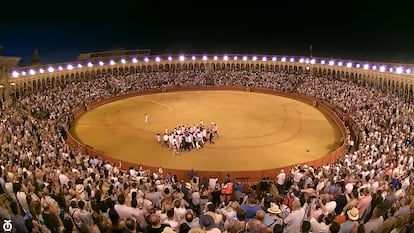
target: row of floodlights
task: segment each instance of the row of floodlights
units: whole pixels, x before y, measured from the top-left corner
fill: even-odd
[[[341,61],[336,62],[333,60],[328,61],[324,60],[319,60],[320,64],[333,66],[336,65],[341,67],[345,66],[349,68],[361,68],[365,70],[373,70],[383,72],[387,71],[387,67],[383,65],[380,66],[367,64],[362,64],[358,63],[354,64],[351,62],[346,63]],[[56,69],[52,66],[48,67],[47,70],[41,68],[37,71],[31,68],[28,72],[24,71],[21,72],[15,71],[12,72],[12,77],[16,78],[20,76],[31,75],[35,75],[37,72],[42,73],[48,72],[51,73],[55,72],[56,70],[60,71],[67,70],[72,70],[76,68],[80,69],[84,67],[80,62],[76,67],[69,63],[65,68],[59,65]],[[389,67],[388,70],[390,72],[394,72],[398,74],[411,74],[412,70],[408,68],[406,70],[402,67]],[[298,63],[316,64],[316,59],[300,58]],[[286,58],[288,57],[281,57],[280,60],[282,62],[295,62],[295,57]],[[92,62],[88,62],[85,67],[91,68],[95,65]],[[177,59],[180,61],[186,60],[186,56],[182,55]],[[231,59],[226,55],[222,57],[222,61],[227,61]],[[250,58],[252,61],[256,61],[259,59],[256,55]],[[248,56],[244,56],[239,59],[244,61],[248,61]],[[161,58],[157,56],[153,59],[157,62],[161,62]],[[128,62],[126,59],[121,59],[119,63],[125,64]],[[268,56],[261,57],[261,61],[268,61]],[[138,63],[138,58],[132,58],[131,61],[133,63]],[[106,64],[102,61],[99,61],[96,65],[103,66]],[[109,60],[109,65],[114,65],[117,63],[113,60]],[[278,57],[274,56],[269,60],[273,61],[277,61]],[[201,59],[205,61],[209,59],[205,54]],[[147,56],[142,60],[145,62],[149,62],[150,60]],[[232,60],[236,61],[240,58],[238,56],[234,56]],[[195,61],[198,58],[195,56],[191,56],[191,60]],[[213,60],[218,61],[219,57],[214,55]],[[168,61],[172,61],[173,59],[170,55],[167,58]]]

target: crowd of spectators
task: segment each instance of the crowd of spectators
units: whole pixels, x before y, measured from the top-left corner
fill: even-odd
[[[6,107],[0,112],[0,218],[4,221],[12,220],[14,232],[104,232],[191,233],[250,232],[255,233],[282,232],[412,232],[414,218],[413,179],[414,105],[403,98],[371,88],[362,87],[347,80],[296,74],[244,71],[171,71],[133,74],[105,75],[92,80],[54,87],[18,98],[14,105]],[[249,186],[236,182],[229,176],[224,181],[211,177],[198,177],[195,172],[189,177],[181,177],[161,171],[150,171],[137,167],[122,169],[119,165],[73,150],[65,141],[68,124],[73,120],[72,113],[78,108],[103,98],[146,89],[186,86],[203,86],[212,84],[222,86],[243,86],[262,87],[312,96],[337,106],[352,117],[361,131],[361,141],[339,160],[318,168],[311,167],[303,164]]]

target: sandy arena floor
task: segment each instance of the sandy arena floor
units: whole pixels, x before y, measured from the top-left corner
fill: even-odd
[[[91,110],[80,117],[75,123],[71,130],[72,134],[84,143],[104,152],[113,157],[127,161],[157,167],[180,169],[192,169],[210,171],[240,171],[270,169],[295,164],[303,163],[323,156],[339,147],[341,136],[340,130],[329,117],[312,106],[295,100],[276,96],[249,92],[227,91],[192,91],[190,92],[177,92],[134,97],[110,103]],[[184,124],[198,124],[201,120],[208,125],[213,121],[218,125],[220,138],[215,138],[215,144],[207,144],[203,149],[179,154],[173,158],[172,151],[167,148],[161,148],[156,141],[156,133],[163,133],[167,127],[171,131],[174,127]],[[149,116],[149,124],[144,122],[146,112]]]

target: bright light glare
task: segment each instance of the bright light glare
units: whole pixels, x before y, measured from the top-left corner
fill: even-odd
[[[385,72],[386,68],[385,66],[380,66],[380,72]]]
[[[194,56],[192,56],[192,60],[195,61],[196,59],[196,57]]]
[[[256,61],[257,59],[256,55],[255,57],[254,55],[252,58],[253,61]]]
[[[321,64],[325,64],[325,60],[321,60]]]
[[[122,64],[126,64],[126,60],[125,59],[121,59],[121,62]]]
[[[369,64],[365,64],[363,68],[365,69],[363,70],[368,70],[369,68]]]
[[[303,63],[304,61],[303,57],[302,59],[301,57],[299,60],[300,63]]]
[[[169,61],[172,61],[173,58],[170,56],[168,58]]]
[[[160,62],[160,57],[156,57],[155,60],[156,62]]]
[[[332,66],[334,65],[334,61],[330,60],[332,61],[329,61],[329,65]]]
[[[182,54],[179,58],[180,61],[184,61],[185,59],[185,58]]]
[[[276,61],[277,59],[278,58],[274,57],[273,56],[272,61]]]
[[[105,65],[104,64],[104,62],[103,61],[99,61],[99,63],[97,63],[101,66]]]
[[[40,73],[44,73],[44,69],[42,68],[40,69],[39,70]]]
[[[93,64],[90,62],[88,62],[87,66],[89,67],[93,67]]]
[[[286,57],[282,57],[281,61],[284,62],[286,62]]]
[[[247,56],[243,56],[243,61],[247,61],[248,57],[247,59]]]
[[[403,68],[402,67],[398,67],[397,69],[396,67],[396,73],[398,74],[402,74],[403,72]]]
[[[73,66],[69,64],[68,66],[67,64],[67,70],[72,70],[73,68]]]
[[[375,64],[372,68],[373,70],[377,70],[377,66]]]
[[[316,62],[316,60],[315,59],[311,59],[310,63],[313,64],[317,63]]]
[[[112,59],[110,62],[110,65],[115,65],[115,63]]]
[[[238,57],[236,56],[234,56],[234,60],[238,60]]]
[[[338,66],[342,66],[344,64],[341,62],[342,61],[338,62]]]
[[[36,72],[34,71],[36,70],[30,69],[29,72],[30,75],[35,75]]]
[[[63,69],[62,65],[61,67],[60,65],[58,68],[59,71],[62,71]]]
[[[52,73],[53,71],[54,73],[54,68],[53,67],[49,67],[48,70],[48,72]]]
[[[360,64],[356,64],[356,68],[360,68],[362,66]]]
[[[145,62],[149,62],[149,58],[147,57],[145,57],[144,60]]]
[[[226,54],[223,58],[224,61],[228,61],[228,56]]]
[[[78,68],[82,68],[83,67],[82,64],[78,64]]]
[[[12,76],[15,78],[19,77],[19,73],[17,71],[13,71]]]
[[[208,60],[208,57],[204,55],[202,58],[203,62],[204,61]]]
[[[406,69],[406,73],[409,74],[411,74],[411,69]]]
[[[351,68],[352,67],[352,63],[350,62],[348,62],[347,65],[348,68]]]
[[[267,57],[262,57],[262,61],[267,61]]]
[[[290,62],[294,62],[296,60],[293,58],[294,57],[290,58]]]
[[[213,58],[215,61],[219,59],[218,58],[217,56],[213,56],[215,57]]]
[[[393,67],[389,68],[389,72],[393,72],[393,68],[391,68]]]
[[[22,70],[21,75],[25,76],[27,74],[25,73],[27,72],[23,71]]]
[[[137,63],[138,62],[137,58],[133,58],[132,61],[133,63]]]

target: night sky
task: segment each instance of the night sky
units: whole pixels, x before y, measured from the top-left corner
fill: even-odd
[[[40,59],[45,63],[50,63],[74,60],[79,53],[106,50],[151,48],[153,54],[176,53],[249,53],[309,56],[309,44],[313,46],[313,56],[396,62],[414,63],[414,15],[409,1],[331,1],[327,2],[317,1],[263,1],[261,6],[259,1],[230,2],[226,1],[193,1],[175,4],[158,1],[126,1],[122,0],[112,1],[79,0],[67,1],[7,1],[0,14],[0,43],[6,55],[24,57],[23,62],[27,64],[35,47],[39,49]]]

